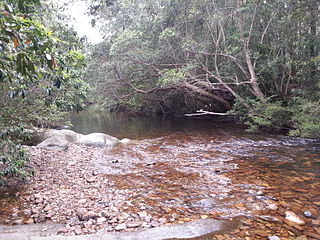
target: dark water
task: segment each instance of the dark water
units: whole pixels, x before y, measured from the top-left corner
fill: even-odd
[[[119,138],[142,139],[146,139],[164,136],[173,133],[197,134],[212,135],[227,135],[231,132],[237,135],[248,135],[241,127],[241,126],[234,123],[221,123],[221,119],[217,118],[216,120],[184,118],[179,118],[171,117],[163,118],[159,115],[146,117],[142,116],[135,116],[125,113],[114,113],[99,111],[95,111],[90,109],[79,113],[72,113],[70,116],[70,120],[73,126],[71,129],[82,134],[86,134],[96,132],[102,132]]]

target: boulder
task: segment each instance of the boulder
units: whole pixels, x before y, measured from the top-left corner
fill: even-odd
[[[68,149],[68,142],[65,136],[63,135],[59,136],[53,136],[49,138],[48,138],[42,142],[37,145],[36,147],[43,149],[49,150],[64,151]]]
[[[120,141],[118,138],[102,133],[93,133],[85,135],[77,133],[71,130],[66,129],[60,130],[48,129],[43,132],[38,129],[38,142],[43,141],[38,146],[44,148],[53,150],[54,140],[57,140],[57,144],[62,144],[60,143],[67,144],[64,142],[74,142],[72,143],[87,145],[92,146],[111,147],[115,146],[119,144],[130,144],[138,142],[133,140],[128,139],[124,139]],[[49,147],[46,145],[50,145]]]
[[[90,133],[92,134],[84,135],[79,135],[76,141],[76,143],[81,144],[92,146],[103,146],[112,147],[118,144],[119,144],[119,139],[103,133]]]
[[[65,136],[66,140],[70,142],[75,142],[79,138],[81,134],[79,134],[71,130],[69,130],[65,129],[61,130],[50,129],[44,132],[44,138],[46,139],[55,136]]]
[[[133,140],[126,138],[123,139],[122,140],[121,138],[120,143],[126,145],[139,143],[138,142],[137,140]]]

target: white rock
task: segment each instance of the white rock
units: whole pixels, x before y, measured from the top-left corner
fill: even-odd
[[[293,212],[289,211],[287,211],[285,212],[286,216],[286,219],[299,225],[301,225],[305,224],[305,221],[300,217]]]
[[[268,240],[279,240],[281,239],[277,236],[270,236],[269,235]]]
[[[80,204],[84,204],[88,201],[85,199],[81,199],[77,202]]]
[[[123,144],[128,144],[132,141],[130,139],[126,138],[123,139],[119,141]]]
[[[126,224],[124,223],[120,224],[115,227],[116,232],[117,231],[125,230],[126,228]]]
[[[279,208],[278,207],[276,204],[270,204],[266,207],[269,209],[275,211]]]

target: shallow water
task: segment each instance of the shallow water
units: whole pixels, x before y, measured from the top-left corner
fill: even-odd
[[[128,200],[134,203],[128,208],[135,212],[142,208],[159,217],[169,213],[176,220],[184,221],[195,218],[217,216],[224,218],[229,218],[241,215],[250,216],[257,211],[264,210],[275,201],[285,200],[290,202],[290,197],[308,204],[319,199],[320,195],[320,141],[289,137],[273,134],[252,134],[245,132],[241,126],[231,123],[219,123],[219,121],[194,119],[176,118],[162,119],[158,117],[149,118],[129,116],[124,114],[92,113],[83,112],[79,115],[72,115],[73,130],[84,133],[97,132],[103,132],[120,138],[124,137],[141,140],[139,144],[130,145],[126,147],[119,147],[97,153],[97,165],[99,169],[109,175],[115,187],[126,190],[128,194]]]

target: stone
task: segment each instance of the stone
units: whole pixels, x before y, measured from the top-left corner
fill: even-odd
[[[293,212],[289,211],[287,211],[285,212],[286,216],[285,218],[290,221],[296,224],[301,225],[305,224],[305,221],[300,217]]]
[[[319,234],[312,232],[306,231],[302,233],[308,237],[315,238],[316,239],[320,239],[320,234]]]
[[[297,240],[308,240],[307,236],[303,235],[300,236],[294,239]]]
[[[217,205],[217,203],[215,199],[213,198],[206,198],[201,200],[197,203],[203,208],[212,208]]]
[[[101,217],[97,219],[97,223],[99,224],[102,224],[106,222],[108,220],[104,217]]]
[[[129,144],[131,143],[131,140],[127,138],[123,138],[125,139],[121,139],[120,142],[122,144],[126,144],[124,145]]]
[[[132,222],[127,222],[126,225],[127,228],[136,228],[140,227],[143,223],[142,221],[136,221]]]
[[[87,177],[86,180],[88,183],[92,183],[96,181],[96,178],[94,177]]]
[[[309,211],[304,211],[304,215],[309,218],[313,216],[311,212]]]
[[[222,235],[217,235],[214,237],[218,240],[225,240],[226,238]]]
[[[29,218],[29,219],[25,221],[25,224],[33,224],[34,223],[34,219],[33,218]]]
[[[313,225],[320,226],[320,220],[312,220],[311,223]]]
[[[67,228],[63,228],[59,229],[56,233],[57,235],[64,234],[68,233],[69,231],[69,229]]]
[[[261,217],[260,215],[260,218],[266,221],[273,222],[281,222],[279,221],[281,220],[276,217],[266,215],[262,215]]]
[[[139,217],[144,218],[148,216],[148,213],[145,211],[141,211],[143,212],[138,212]]]
[[[38,138],[42,140],[53,137],[53,136],[64,137],[70,142],[75,142],[77,139],[79,134],[71,130],[64,129],[62,130],[50,129],[46,129],[45,132],[39,134]]]
[[[125,223],[124,223],[117,225],[115,228],[116,232],[117,231],[125,230],[127,228]]]
[[[81,199],[77,202],[82,205],[86,203],[88,201],[85,199]]]
[[[74,231],[75,234],[77,235],[81,235],[82,233],[82,232],[81,228],[76,228]]]
[[[274,211],[278,210],[278,206],[275,204],[270,204],[266,207],[269,209]]]
[[[259,236],[262,237],[267,237],[268,235],[268,233],[262,230],[254,230],[253,232],[254,234]]]
[[[92,146],[103,146],[112,147],[118,144],[119,144],[119,140],[116,138],[106,134],[102,133],[90,133],[92,134],[84,135],[79,135],[78,139],[77,139],[76,143],[81,144]]]
[[[78,216],[81,221],[88,221],[89,219],[93,219],[98,217],[98,214],[96,212],[92,211],[80,211],[79,213],[78,211]]]
[[[22,225],[23,223],[23,219],[16,219],[18,220],[15,220],[11,223],[14,225]]]
[[[320,201],[316,202],[314,202],[312,203],[318,207],[320,207]]]
[[[268,236],[268,240],[279,240],[281,239],[277,236]]]
[[[63,136],[54,136],[52,137],[51,137],[38,144],[36,147],[39,148],[47,150],[64,151],[68,149],[68,143],[65,137]]]
[[[159,223],[164,224],[168,222],[166,218],[161,218],[157,221],[159,221]]]

